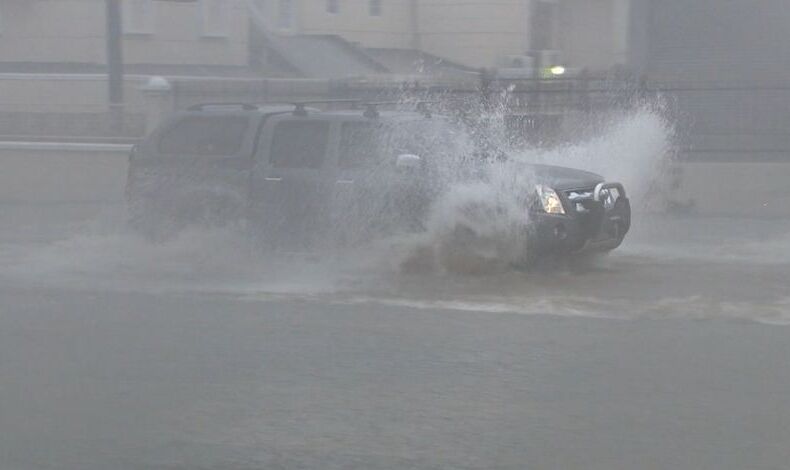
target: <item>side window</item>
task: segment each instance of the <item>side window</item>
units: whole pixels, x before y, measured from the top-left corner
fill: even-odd
[[[329,123],[325,121],[285,121],[276,124],[271,145],[270,162],[275,168],[298,168],[317,169],[322,167],[325,158],[329,133]]]
[[[248,118],[241,116],[192,116],[185,118],[166,130],[160,138],[158,148],[160,154],[171,155],[229,156],[235,155],[240,151],[243,139],[249,125]]]
[[[340,169],[347,169],[356,168],[367,165],[375,165],[380,162],[384,154],[386,135],[383,126],[375,124],[362,122],[349,122],[342,125],[338,162]]]

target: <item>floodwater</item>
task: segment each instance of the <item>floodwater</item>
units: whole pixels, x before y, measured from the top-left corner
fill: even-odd
[[[667,469],[784,469],[790,458],[790,385],[787,283],[790,273],[785,247],[788,224],[768,221],[655,217],[641,220],[628,244],[606,259],[581,267],[561,267],[545,272],[507,271],[468,275],[439,272],[405,272],[381,259],[349,262],[340,270],[327,269],[326,259],[291,259],[258,267],[232,233],[188,233],[164,245],[153,245],[126,234],[84,234],[85,225],[65,207],[46,207],[26,223],[3,223],[0,329],[0,469],[327,469],[460,468]]]
[[[609,257],[519,271],[505,261],[470,270],[451,270],[432,253],[439,229],[419,237],[384,238],[368,246],[340,252],[272,257],[260,253],[237,229],[189,229],[163,243],[153,243],[125,229],[123,207],[116,204],[4,204],[0,220],[0,468],[16,469],[493,468],[634,469],[784,469],[790,459],[790,379],[788,329],[790,322],[790,221],[665,215],[647,209],[648,195],[635,192],[635,221],[626,243]],[[632,188],[649,183],[660,168],[668,136],[644,115],[619,126],[608,136],[564,151],[580,166],[612,174]],[[433,220],[434,228],[454,219],[452,199]],[[507,197],[496,186],[462,193],[476,197]],[[618,162],[596,157],[629,154]],[[641,142],[648,151],[632,152]]]
[[[446,270],[422,244],[423,240],[399,239],[354,251],[317,255],[266,256],[256,251],[239,232],[232,229],[194,229],[163,243],[154,243],[136,235],[121,232],[81,234],[87,223],[56,224],[69,207],[42,207],[39,220],[50,219],[48,231],[31,237],[32,226],[16,226],[7,231],[6,240],[0,250],[4,266],[0,278],[7,283],[42,287],[152,293],[212,293],[250,299],[299,299],[316,304],[380,304],[419,308],[626,319],[643,318],[740,319],[775,324],[790,324],[790,294],[786,291],[790,272],[790,221],[657,215],[638,216],[626,243],[613,253],[579,263],[565,262],[522,270],[504,264],[466,273]],[[28,207],[16,209],[36,212]],[[466,263],[479,261],[474,256]]]
[[[464,162],[454,155],[464,150],[468,135],[454,134],[454,147],[438,172],[446,187],[426,217],[427,232],[417,235],[380,234],[375,240],[346,249],[327,249],[310,254],[272,255],[262,254],[240,226],[213,228],[187,228],[175,237],[156,244],[126,228],[124,207],[117,204],[14,204],[3,206],[0,278],[8,282],[47,287],[137,292],[214,293],[252,299],[290,297],[320,304],[378,304],[477,311],[612,318],[734,318],[777,324],[790,323],[790,297],[785,290],[790,262],[790,220],[671,216],[656,210],[656,196],[665,186],[665,171],[672,154],[673,131],[667,120],[649,108],[612,118],[602,132],[582,142],[554,149],[521,151],[512,161],[491,164],[478,182],[456,179]],[[538,266],[526,271],[513,267],[523,256],[525,227],[529,222],[519,197],[534,181],[518,167],[520,158],[596,171],[627,186],[634,210],[633,226],[623,246],[610,255],[583,262]],[[492,251],[489,244],[466,244],[449,259],[441,252],[449,233],[459,222],[499,248]],[[472,203],[484,209],[471,219],[466,209]]]

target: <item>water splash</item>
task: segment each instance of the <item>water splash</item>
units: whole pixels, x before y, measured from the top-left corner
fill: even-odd
[[[609,116],[605,120],[604,132],[585,141],[561,146],[547,151],[534,153],[528,152],[524,155],[542,163],[578,168],[600,174],[609,180],[619,181],[625,185],[633,206],[638,209],[645,209],[660,196],[667,181],[667,172],[675,156],[674,141],[675,131],[671,122],[663,114],[658,105],[641,107],[633,111]]]
[[[432,150],[424,155],[432,160],[430,185],[418,188],[429,196],[430,204],[420,208],[418,221],[409,220],[411,230],[394,230],[397,220],[370,227],[371,218],[386,213],[388,198],[375,178],[369,192],[360,192],[360,212],[335,224],[353,235],[363,235],[339,248],[326,249],[309,258],[273,257],[260,252],[241,227],[190,228],[163,242],[155,243],[121,229],[92,231],[43,247],[35,247],[13,269],[15,275],[31,280],[83,286],[125,289],[287,293],[291,295],[334,294],[346,292],[388,291],[401,275],[428,271],[432,277],[441,277],[444,272],[493,275],[513,273],[511,266],[525,260],[529,222],[527,203],[537,181],[528,163],[544,163],[592,170],[623,182],[635,201],[647,201],[671,155],[672,130],[669,123],[656,108],[645,107],[595,120],[600,130],[596,135],[551,148],[513,148],[504,129],[504,110],[485,111],[474,125],[438,118],[419,123],[420,130],[404,128],[391,144],[399,151]],[[516,290],[533,281],[519,278]],[[491,296],[501,292],[494,287]]]
[[[451,168],[444,171],[446,181],[428,214],[426,237],[415,250],[406,257],[404,264],[410,267],[415,257],[425,258],[427,252],[445,270],[469,273],[482,273],[499,270],[522,263],[530,254],[525,252],[529,225],[527,200],[537,181],[529,163],[541,163],[580,169],[602,174],[608,181],[619,181],[624,184],[637,211],[646,210],[651,204],[660,204],[667,172],[672,156],[672,128],[669,122],[653,109],[645,107],[617,116],[609,116],[604,130],[598,135],[585,141],[570,143],[548,149],[528,148],[518,150],[508,149],[510,156],[506,159],[491,159],[475,170],[461,170],[469,161],[454,156],[441,163]],[[485,120],[485,129],[474,129],[471,136],[484,134],[488,144],[506,150],[508,146],[501,128],[502,120],[495,117]]]
[[[511,162],[490,165],[485,177],[479,181],[453,185],[437,199],[429,214],[427,236],[434,244],[437,260],[444,268],[455,272],[480,273],[506,269],[525,260],[529,220],[527,208],[530,188],[534,187],[534,174],[520,165]]]

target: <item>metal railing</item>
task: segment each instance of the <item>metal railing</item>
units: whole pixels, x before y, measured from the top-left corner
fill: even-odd
[[[358,100],[362,102],[400,101],[405,103],[432,102],[437,111],[480,113],[494,110],[502,114],[514,133],[549,144],[557,142],[570,122],[594,122],[602,116],[660,102],[660,108],[679,129],[677,143],[686,159],[704,161],[790,161],[790,81],[777,81],[770,83],[744,82],[655,82],[622,78],[588,76],[576,78],[500,80],[490,77],[471,75],[463,79],[435,81],[400,81],[384,77],[335,81],[291,79],[173,79],[173,89],[161,114],[207,102],[278,103],[306,100]],[[62,104],[53,112],[38,109],[22,110],[17,102],[14,108],[0,106],[0,140],[79,141],[132,141],[145,135],[147,117],[144,103],[138,102],[129,106],[120,123],[112,119],[112,113],[98,110],[87,110],[76,103],[73,110]],[[338,106],[329,102],[321,107],[332,109]]]

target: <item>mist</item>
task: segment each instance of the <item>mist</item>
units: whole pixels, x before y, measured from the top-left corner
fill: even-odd
[[[785,367],[790,319],[790,163],[789,10],[784,1],[645,0],[2,0],[0,15],[0,469],[303,469],[348,468],[779,469],[790,459],[790,369]]]

